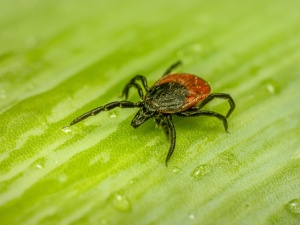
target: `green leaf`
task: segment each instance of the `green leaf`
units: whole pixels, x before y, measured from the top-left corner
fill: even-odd
[[[65,1],[5,0],[0,3],[0,132],[0,225],[23,224],[155,224],[299,224],[300,218],[300,91],[300,26],[299,1],[292,0],[214,1],[156,1]],[[125,84],[136,74],[142,74],[146,76],[150,85],[160,78],[166,68],[179,59],[185,64],[177,70],[199,75],[210,83],[214,92],[229,93],[236,101],[236,109],[228,120],[230,133],[225,132],[221,122],[209,117],[173,118],[177,133],[176,149],[166,168],[164,162],[169,146],[162,130],[157,128],[152,120],[135,130],[129,125],[137,109],[116,109],[85,120],[71,127],[62,129],[78,116],[85,112],[109,102],[121,100],[120,95]],[[225,115],[229,107],[227,101],[215,100],[207,108]],[[139,100],[136,92],[132,89],[129,99],[135,102]]]

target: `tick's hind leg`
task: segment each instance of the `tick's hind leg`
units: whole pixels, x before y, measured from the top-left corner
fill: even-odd
[[[168,115],[166,116],[157,116],[155,119],[156,123],[163,128],[164,132],[166,135],[168,140],[170,140],[170,145],[168,153],[165,161],[166,165],[171,157],[175,148],[176,140],[176,133],[174,125],[172,121],[172,116]]]
[[[221,93],[212,93],[203,100],[198,107],[198,108],[202,108],[203,107],[214,99],[216,98],[227,99],[229,103],[230,107],[230,108],[226,115],[226,118],[228,118],[231,114],[235,108],[235,104],[233,99],[232,98],[229,94]]]
[[[177,61],[177,62],[173,64],[167,69],[163,75],[164,76],[172,72],[172,70],[173,70],[182,64],[182,62],[181,61]]]
[[[228,132],[228,127],[227,118],[224,116],[220,114],[213,111],[201,110],[197,107],[194,107],[190,109],[189,110],[178,113],[175,114],[182,117],[189,117],[202,116],[206,116],[215,117],[222,121],[226,132]]]
[[[170,139],[170,146],[166,159],[166,166],[168,162],[172,155],[175,148],[176,140],[176,131],[174,125],[172,121],[172,116],[166,116],[167,125],[169,129],[171,141]]]
[[[138,91],[138,93],[141,99],[143,99],[144,96],[142,88],[139,84],[135,82],[139,80],[141,81],[143,86],[146,91],[150,90],[149,89],[146,78],[144,76],[140,75],[136,75],[133,79],[132,78],[124,88],[122,94],[123,97],[125,94],[125,99],[129,98],[128,97],[129,90],[131,87],[135,87]]]
[[[72,121],[69,126],[71,126],[91,116],[97,115],[98,114],[102,111],[108,111],[113,109],[117,107],[124,108],[132,108],[141,107],[141,102],[135,103],[128,101],[119,101],[117,102],[112,102],[107,104],[103,106],[98,107],[94,109],[83,114]]]
[[[168,140],[170,139],[170,133],[168,125],[168,123],[164,121],[163,117],[156,117],[155,120],[158,126],[162,128]]]

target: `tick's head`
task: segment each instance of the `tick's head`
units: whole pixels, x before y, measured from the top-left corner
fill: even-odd
[[[137,113],[133,119],[131,123],[131,126],[135,128],[137,128],[138,127],[149,119],[155,116],[156,112],[157,111],[152,110],[148,107],[146,106],[145,108],[145,106],[141,108]]]

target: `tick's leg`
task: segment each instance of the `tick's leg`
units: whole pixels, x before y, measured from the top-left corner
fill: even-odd
[[[172,116],[166,116],[167,125],[169,129],[171,140],[170,146],[166,159],[166,166],[169,160],[172,155],[175,148],[176,140],[176,133],[174,125],[172,121]]]
[[[208,103],[214,99],[216,98],[227,99],[229,103],[230,107],[230,108],[226,116],[227,119],[231,114],[235,108],[235,104],[233,99],[232,98],[229,94],[221,93],[214,93],[212,94],[211,94],[202,101],[198,107],[198,108],[202,108],[203,107]]]
[[[182,64],[182,62],[181,61],[177,61],[177,62],[173,64],[167,69],[163,75],[164,76],[172,72],[172,70],[176,68]]]
[[[72,121],[69,126],[71,126],[91,116],[92,116],[96,115],[102,111],[108,111],[113,109],[117,107],[124,108],[138,108],[142,106],[142,103],[140,102],[135,103],[128,101],[120,101],[116,102],[112,102],[107,104],[103,106],[98,107],[90,111],[83,114]]]
[[[189,117],[202,116],[206,116],[215,117],[221,120],[222,121],[226,132],[228,132],[228,125],[226,117],[218,113],[212,111],[200,110],[200,108],[196,107],[194,107],[186,111],[178,113],[175,114],[182,117]]]
[[[140,75],[136,75],[133,79],[132,78],[124,88],[122,94],[123,97],[125,94],[125,98],[127,99],[129,91],[130,88],[134,86],[135,87],[137,88],[138,92],[140,97],[143,98],[143,92],[142,88],[138,83],[137,85],[136,81],[140,80],[142,84],[146,91],[150,90],[149,89],[146,78],[144,76]]]
[[[162,128],[168,140],[170,139],[170,133],[168,125],[168,123],[164,121],[165,120],[161,117],[157,116],[155,119],[156,122],[159,127],[163,127]]]
[[[136,82],[138,80],[140,80],[142,84],[146,91],[150,90],[149,89],[147,82],[147,80],[144,76],[140,75],[136,75],[129,83]]]
[[[122,95],[123,97],[125,94],[125,98],[127,101],[129,90],[131,87],[135,87],[138,91],[138,93],[141,99],[143,99],[144,96],[143,91],[140,85],[136,83],[132,82],[133,83],[128,83],[123,90]]]

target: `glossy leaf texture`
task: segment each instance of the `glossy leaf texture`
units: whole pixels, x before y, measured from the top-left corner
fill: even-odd
[[[0,2],[0,144],[0,225],[25,224],[95,224],[99,225],[122,224],[227,224],[234,225],[299,224],[300,218],[300,58],[300,2],[295,0],[211,1],[188,0],[184,1],[136,1],[109,1],[5,0]],[[209,82],[214,92],[230,93],[236,103],[236,109],[228,119],[229,133],[225,132],[221,122],[212,117],[173,118],[177,133],[176,149],[167,167],[164,162],[169,145],[163,132],[152,119],[135,130],[129,125],[137,109],[119,109],[101,113],[69,128],[62,129],[76,117],[87,111],[112,101],[119,101],[125,84],[136,74],[144,74],[151,85],[160,78],[167,67],[178,60],[183,60],[183,66],[175,71],[196,74]],[[204,108],[226,114],[229,107],[227,101],[215,100]],[[129,94],[129,101],[140,101],[134,87]]]

